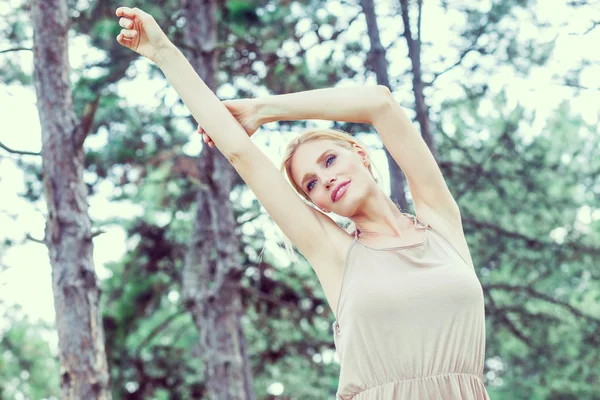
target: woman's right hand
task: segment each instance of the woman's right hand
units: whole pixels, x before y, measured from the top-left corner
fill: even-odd
[[[122,45],[155,62],[157,57],[161,50],[173,45],[152,16],[137,8],[119,7],[116,11],[116,16],[121,17],[119,21],[119,25],[124,28],[117,37],[117,41]]]
[[[226,100],[222,102],[228,110],[236,119],[245,130],[249,137],[253,135],[263,123],[261,114],[260,113],[260,104],[258,99],[236,99],[234,100]],[[210,147],[214,147],[214,143],[210,137],[200,125],[197,130],[203,137],[203,141],[207,143]]]

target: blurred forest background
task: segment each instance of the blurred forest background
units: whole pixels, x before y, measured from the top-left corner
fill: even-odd
[[[163,0],[151,1],[75,0],[7,1],[0,6],[0,94],[4,116],[23,121],[0,131],[0,311],[0,399],[333,399],[339,370],[331,330],[333,317],[314,273],[304,259],[291,263],[282,249],[281,237],[267,214],[219,151],[203,146],[192,119],[157,67],[115,42],[120,29],[115,13],[117,6],[136,6],[151,14],[221,99],[265,96],[340,85],[377,84],[388,86],[399,103],[408,110],[437,160],[461,210],[464,229],[485,295],[487,340],[484,380],[491,399],[600,399],[600,170],[598,117],[600,101],[600,4],[594,1],[472,0],[298,0]],[[309,126],[334,126],[351,132],[372,147],[388,193],[406,210],[413,210],[404,179],[370,126],[319,121],[267,123],[252,139],[278,164],[286,142]],[[51,290],[56,309],[48,319],[33,317],[6,293],[34,299]],[[17,93],[28,93],[40,116],[15,107]],[[28,271],[25,283],[16,288],[7,277],[16,270]],[[42,250],[45,260],[27,258]],[[33,120],[39,128],[24,132]]]

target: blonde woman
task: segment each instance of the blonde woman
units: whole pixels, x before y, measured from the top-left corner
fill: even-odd
[[[226,156],[289,240],[306,258],[316,273],[335,317],[333,336],[340,362],[340,373],[337,399],[371,400],[390,399],[489,399],[482,380],[485,345],[484,305],[482,288],[476,274],[462,228],[460,212],[430,151],[402,109],[393,99],[388,89],[382,86],[324,89],[263,98],[221,102],[203,82],[183,55],[169,40],[151,16],[136,8],[119,7],[116,12],[122,31],[116,39],[119,43],[147,57],[158,65],[198,122],[205,141]],[[407,177],[417,216],[401,212],[379,187],[373,175],[372,162],[367,148],[348,134],[334,130],[318,129],[305,132],[288,145],[280,173],[250,138],[260,125],[272,120],[320,119],[373,124],[386,147]],[[347,217],[351,222],[349,229],[342,229],[327,213]]]

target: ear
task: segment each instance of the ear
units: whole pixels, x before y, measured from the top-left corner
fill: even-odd
[[[366,166],[370,165],[370,160],[366,151],[363,147],[355,143],[352,144],[353,149],[354,153],[355,151],[361,159],[364,165]]]

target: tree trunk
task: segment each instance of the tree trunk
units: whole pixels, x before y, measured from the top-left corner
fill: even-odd
[[[422,79],[421,60],[421,30],[422,8],[422,0],[417,1],[418,8],[417,27],[417,34],[415,39],[413,36],[411,30],[409,12],[408,0],[400,0],[401,10],[401,14],[404,26],[404,36],[407,42],[408,50],[412,66],[413,84],[413,89],[415,100],[415,104],[416,118],[420,126],[422,136],[436,160],[438,159],[437,147],[431,132],[430,127],[429,110],[426,104],[423,91],[424,87]]]
[[[381,45],[380,36],[373,0],[361,0],[361,6],[365,15],[367,26],[367,30],[370,43],[370,54],[369,59],[371,62],[371,67],[376,75],[377,83],[385,86],[392,90],[390,83],[388,72],[388,63],[386,57],[386,49]],[[385,146],[384,150],[389,166],[390,176],[391,198],[398,203],[403,210],[408,210],[408,203],[406,196],[405,187],[406,189],[404,174]]]
[[[237,173],[226,158],[221,153],[206,146],[200,155],[199,168],[201,179],[209,188],[204,191],[200,190],[197,195],[197,209],[192,236],[183,272],[183,287],[186,306],[191,313],[200,333],[200,346],[205,362],[205,381],[209,399],[238,400],[254,400],[255,396],[252,389],[250,369],[241,321],[243,310],[241,299],[240,281],[243,271],[239,240],[235,232],[236,222],[229,198]],[[215,46],[217,42],[216,0],[193,1],[185,0],[183,4],[183,12],[186,22],[184,38],[190,62],[209,88],[216,90],[216,73],[219,54]]]
[[[110,399],[109,377],[104,344],[104,333],[98,304],[100,292],[93,264],[91,222],[88,213],[87,188],[83,180],[84,155],[82,147],[85,131],[78,122],[74,111],[68,57],[68,21],[66,0],[34,0],[32,6],[32,17],[34,36],[34,74],[42,136],[42,149],[45,197],[48,210],[45,238],[52,268],[53,291],[58,333],[62,399]]]

